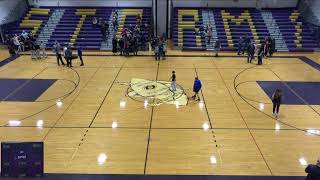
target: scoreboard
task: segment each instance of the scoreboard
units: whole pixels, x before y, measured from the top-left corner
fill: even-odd
[[[6,177],[30,177],[43,176],[43,163],[44,155],[43,142],[1,142],[1,176]]]

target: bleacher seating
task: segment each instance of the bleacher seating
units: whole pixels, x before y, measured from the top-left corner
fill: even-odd
[[[269,11],[271,12],[276,23],[272,24],[274,26],[279,26],[280,32],[289,51],[313,51],[316,45],[312,38],[312,34],[308,26],[303,23],[301,15],[297,10],[291,9],[280,9],[262,10],[253,9],[231,8],[227,9],[219,8],[211,8],[208,12],[213,14],[214,21],[215,27],[217,33],[217,37],[221,43],[222,50],[233,50],[237,49],[240,37],[245,37],[246,35],[257,44],[263,42],[266,37],[270,36],[270,29],[263,18],[262,11]],[[205,49],[205,45],[206,43],[203,38],[199,41],[196,33],[201,25],[206,26],[202,20],[204,18],[203,9],[193,9],[175,8],[173,19],[173,41],[176,48],[180,49],[201,50]],[[201,43],[196,44],[197,40]]]
[[[126,8],[121,10],[120,17],[119,27],[118,28],[117,34],[119,37],[123,29],[124,28],[129,29],[130,25],[135,26],[136,26],[136,18],[139,14],[142,19],[142,25],[140,30],[144,37],[147,38],[148,36],[149,30],[151,23],[152,12],[150,8],[132,9],[131,9]],[[147,28],[146,26],[145,28],[144,24],[148,24]]]
[[[97,7],[93,8],[75,7],[46,7],[42,8],[31,8],[25,18],[19,22],[12,23],[5,28],[11,34],[20,34],[24,30],[39,32],[41,26],[45,25],[50,17],[52,11],[59,8],[64,10],[64,13],[54,30],[47,43],[47,48],[51,48],[56,40],[63,45],[69,45],[76,48],[80,46],[84,49],[90,49],[99,50],[102,42],[102,35],[99,27],[93,27],[92,24],[93,17],[100,18],[106,21],[111,25],[111,14],[116,8],[108,7]],[[120,19],[118,33],[120,33],[123,28],[129,28],[131,23],[134,27],[136,24],[136,17],[138,13],[142,18],[142,24],[148,24],[148,26],[141,29],[147,39],[148,33],[151,26],[151,16],[152,18],[151,8],[118,8]],[[108,38],[113,38],[110,34]]]
[[[29,32],[31,31],[34,35],[37,35],[40,31],[43,25],[45,25],[49,18],[52,12],[51,9],[47,8],[29,8],[27,12],[24,17],[20,21],[11,23],[5,27],[6,34],[21,34],[23,30],[25,30]]]
[[[303,22],[302,17],[298,11],[299,10],[291,9],[272,9],[271,11],[278,25],[283,36],[290,51],[313,51],[316,46],[316,44],[313,38],[313,36],[308,26],[304,23]]]
[[[47,46],[51,47],[56,39],[63,44],[68,44],[75,47],[79,47],[80,46],[85,49],[92,49],[99,50],[101,45],[102,39],[102,35],[99,27],[93,27],[92,24],[93,17],[96,17],[97,19],[101,18],[106,21],[111,25],[111,20],[110,16],[115,9],[109,7],[87,8],[78,8],[75,7],[71,8],[65,8],[65,13],[52,35]],[[136,12],[140,12],[141,18],[142,16],[143,23],[148,23],[150,26],[151,12],[151,8],[138,8],[130,9],[126,8],[124,9],[118,8],[118,11],[122,18],[119,24],[118,32],[121,32],[122,27],[128,28],[130,24],[135,25],[136,23]],[[142,30],[146,34],[148,33],[148,28]],[[108,38],[113,38],[110,34]],[[129,12],[127,15],[123,12]]]
[[[173,42],[176,47],[187,50],[189,49],[200,50],[205,50],[205,38],[200,36],[195,33],[199,31],[199,27],[203,24],[202,19],[202,15],[201,10],[195,9],[175,9],[175,11],[173,19]]]

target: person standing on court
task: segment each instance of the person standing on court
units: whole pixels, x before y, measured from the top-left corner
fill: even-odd
[[[82,57],[82,48],[80,47],[79,46],[77,50],[78,52],[78,56],[81,62],[80,66],[83,66],[84,65]]]
[[[263,61],[264,51],[264,46],[265,45],[261,44],[257,55],[258,57],[258,65],[262,65]]]
[[[201,89],[202,85],[200,79],[199,81],[198,77],[195,77],[194,85],[193,88],[193,92],[195,93],[192,97],[192,99],[195,99],[196,101],[200,101],[200,98],[198,94]]]
[[[243,43],[244,41],[242,37],[241,36],[238,42],[238,55],[240,55],[241,51],[243,55],[244,53]]]
[[[170,77],[171,83],[171,89],[172,91],[176,91],[176,76],[175,71],[172,71],[172,76]]]
[[[252,59],[254,59],[255,49],[254,43],[251,43],[248,48],[247,51],[248,49],[247,56],[247,63],[252,63]]]
[[[214,47],[215,55],[215,57],[218,57],[218,54],[221,48],[221,45],[218,39],[215,41]]]
[[[66,65],[65,64],[62,58],[61,46],[60,45],[56,40],[53,48],[53,52],[54,51],[56,55],[58,67],[60,65],[60,61],[62,65]]]
[[[280,89],[276,89],[276,90],[272,96],[273,110],[273,116],[276,117],[277,117],[278,113],[279,115],[279,110],[282,100],[282,93]]]
[[[112,49],[113,55],[116,55],[117,51],[118,42],[116,36],[117,35],[114,35],[112,41]]]
[[[308,173],[307,178],[306,176],[306,180],[319,180],[320,178],[320,159],[318,159],[316,164],[315,165],[311,164],[310,164],[306,167],[305,172]]]
[[[73,55],[72,54],[72,50],[70,46],[68,46],[66,51],[65,52],[65,57],[67,62],[67,66],[70,67],[72,67],[72,61]]]

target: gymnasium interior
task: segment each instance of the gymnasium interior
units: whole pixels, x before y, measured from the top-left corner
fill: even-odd
[[[320,180],[320,0],[0,0],[0,105],[1,179],[31,178],[49,180],[154,180],[256,180]],[[280,93],[279,110],[275,110],[278,89]]]

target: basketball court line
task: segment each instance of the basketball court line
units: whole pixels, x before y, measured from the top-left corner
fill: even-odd
[[[237,87],[238,85],[242,83],[243,82],[237,83],[236,82],[237,77],[246,71],[250,69],[255,69],[256,67],[257,66],[253,66],[248,68],[247,68],[242,71],[238,73],[234,79],[233,85],[234,83],[234,88],[239,97],[242,99],[249,105],[257,111],[272,119],[274,121],[279,122],[282,124],[286,125],[286,126],[294,128],[295,130],[302,131],[306,133],[308,133],[310,132],[307,132],[307,129],[305,129],[299,128],[295,126],[280,120],[275,118],[270,115],[266,113],[261,111],[254,106],[250,103],[248,102],[246,98],[245,98],[238,92]],[[276,73],[269,68],[268,70],[272,72],[282,83],[285,83]],[[320,115],[313,107],[307,104],[305,100],[300,97],[305,103],[305,105],[309,106],[315,112],[319,115]],[[289,89],[298,97],[299,97],[297,93],[291,88],[288,85],[284,84],[289,87],[287,88]],[[318,134],[311,133],[312,134],[320,137],[320,135]],[[307,64],[314,68],[315,67],[311,65],[307,63],[305,63]]]
[[[40,128],[44,129],[88,129],[111,129],[113,128],[108,126],[90,127],[90,128],[82,126],[60,126],[56,127],[50,126],[44,127],[46,126]],[[158,130],[203,130],[203,128],[191,128],[185,127],[187,128],[179,128],[173,127],[175,128],[167,127],[155,127],[151,129]],[[207,130],[248,130],[248,128],[243,128],[239,127],[240,128],[234,127],[219,127],[217,128],[210,128]],[[147,130],[150,128],[142,127],[132,127],[120,126],[122,127],[117,127],[117,129],[139,130]],[[3,127],[0,128],[38,128],[40,127],[34,126],[7,126]],[[249,128],[251,130],[256,130],[271,131],[275,131],[275,129],[273,128]],[[282,130],[287,131],[298,131],[300,130],[289,128],[281,128],[281,132]],[[307,129],[300,129],[303,130],[309,130]]]
[[[217,149],[218,154],[220,162],[221,164],[222,162],[221,154],[220,152],[216,137],[211,121],[211,120],[207,107],[204,95],[203,96],[202,87],[201,89],[201,94],[205,108],[207,117],[209,121],[210,125],[210,130],[212,134],[213,142],[214,145],[215,143],[215,146]],[[194,64],[194,68],[196,76],[199,77],[198,74],[197,69]]]
[[[279,57],[288,58],[296,58],[294,57],[290,56],[286,57],[288,56],[283,57],[285,56],[281,56]],[[242,68],[225,68],[227,69],[244,69]],[[216,67],[216,68],[213,69],[224,69],[224,68],[217,68],[217,67],[215,63],[214,64]],[[130,68],[137,68],[135,67],[127,67]],[[207,69],[212,69],[214,68],[204,68]],[[188,68],[181,68],[184,69],[190,69]],[[306,63],[304,61],[301,63]],[[296,56],[299,57],[301,56]],[[160,63],[159,61],[158,64]],[[200,69],[202,68],[197,68]],[[269,68],[264,68],[267,69]],[[202,95],[203,97],[203,94]],[[212,125],[211,126],[212,128]]]
[[[182,129],[189,129],[187,128],[149,128],[151,132],[151,129],[177,129],[175,130]],[[242,130],[254,130],[254,128],[242,128]],[[274,131],[274,129],[258,129],[261,130],[270,130]],[[227,129],[240,129],[238,128],[224,128]],[[102,128],[100,127],[89,127],[92,128]],[[193,129],[203,129],[201,128],[190,128]],[[222,128],[211,128],[214,129],[224,129]],[[59,127],[53,127],[53,129],[56,128],[61,128]],[[230,69],[237,69],[235,68],[227,68]],[[134,67],[127,67],[130,68],[136,68]],[[215,68],[218,69],[224,69],[222,68]],[[222,76],[220,72],[219,71],[220,76]],[[104,128],[109,128],[107,127],[101,127]],[[227,87],[228,91],[230,90]],[[237,104],[235,104],[237,107],[238,108]],[[244,68],[240,68],[238,69],[242,69]],[[287,130],[291,130],[293,129],[289,129]],[[150,139],[150,135],[149,133],[149,137]],[[79,92],[80,94],[81,89]],[[216,65],[215,62],[214,64]],[[210,69],[212,68],[207,68]],[[233,98],[232,95],[231,97]],[[60,127],[63,128],[65,127]],[[285,129],[280,129],[283,130]],[[149,139],[148,142],[149,144]],[[192,69],[191,67],[190,69]],[[265,69],[267,69],[266,67]],[[90,79],[92,79],[91,77]],[[90,81],[89,79],[88,81]],[[66,109],[65,111],[67,111]],[[85,128],[87,128],[86,126]],[[120,126],[119,128],[121,128]],[[132,129],[134,129],[133,127]],[[158,68],[159,70],[159,67]],[[203,97],[203,94],[202,95]],[[71,107],[71,104],[70,105]],[[152,119],[151,120],[152,122]],[[49,132],[48,133],[49,135]],[[146,160],[147,162],[147,159]]]
[[[93,118],[88,127],[89,128],[91,127],[95,119],[99,112],[107,97],[109,93],[116,81],[116,80],[118,77],[120,73],[123,68],[124,61],[122,65],[123,66],[121,66],[116,75],[108,90],[105,95],[96,112]]]
[[[24,120],[34,116],[43,112],[57,105],[56,104],[56,103],[53,104],[48,106],[41,110],[34,113],[30,115],[24,116],[26,117],[20,118],[21,123],[23,120],[24,122]],[[77,71],[76,71],[71,68],[76,74],[78,77],[78,82],[76,86],[77,88],[79,84],[80,82],[80,78],[81,80],[80,76]],[[0,127],[5,127],[9,124],[7,123],[3,125],[0,125]],[[68,97],[69,96],[66,96],[61,99],[62,100]]]
[[[243,116],[243,115],[238,106],[227,85],[224,78],[223,77],[219,69],[217,70],[224,84],[225,88],[227,88],[228,93],[237,109],[238,113],[240,114],[241,118],[243,121],[249,132],[249,133],[253,140],[258,150],[266,165],[271,175],[272,177],[273,175],[273,174],[270,167],[267,162],[266,159],[263,154],[262,151],[258,145],[256,140],[253,135],[253,134],[248,125],[244,117]],[[215,65],[215,62],[214,63]]]
[[[306,104],[304,105],[306,105],[310,108],[317,114],[318,114],[319,117],[320,115],[320,113],[317,111],[304,99],[296,92],[284,81],[280,78],[280,76],[275,73],[272,69],[268,69],[276,76],[277,76],[277,79],[278,77],[280,81],[293,93],[300,99]]]
[[[3,101],[7,100],[9,98],[17,92],[24,87],[30,82],[32,82],[30,81],[39,75],[47,69],[47,67],[46,67],[42,69],[39,73],[35,74],[32,78],[28,80],[17,88],[7,96],[3,99],[1,100]]]
[[[149,148],[151,136],[152,124],[153,118],[154,108],[156,107],[152,106],[151,109],[151,113],[150,122],[149,129],[148,138],[146,152],[144,167],[144,169],[143,173],[146,174],[147,166],[149,152]],[[157,64],[158,64],[157,67],[156,77],[155,81],[157,82],[158,81],[159,69],[160,63],[160,59]],[[153,100],[154,102],[154,97]],[[155,95],[154,96],[155,98]]]
[[[60,120],[64,114],[69,109],[73,103],[77,98],[80,94],[81,90],[83,90],[83,88],[87,86],[87,85],[97,72],[98,72],[99,68],[97,68],[97,69],[87,81],[85,85],[81,88],[75,98],[73,99],[72,100],[68,106],[62,113],[60,117],[56,120],[53,126],[54,128],[56,125]],[[49,129],[49,130],[43,138],[42,141],[44,141],[47,137],[50,132],[51,132],[52,128]],[[79,78],[78,84],[80,84],[81,78],[80,80],[80,75]],[[77,75],[79,75],[78,72]]]

